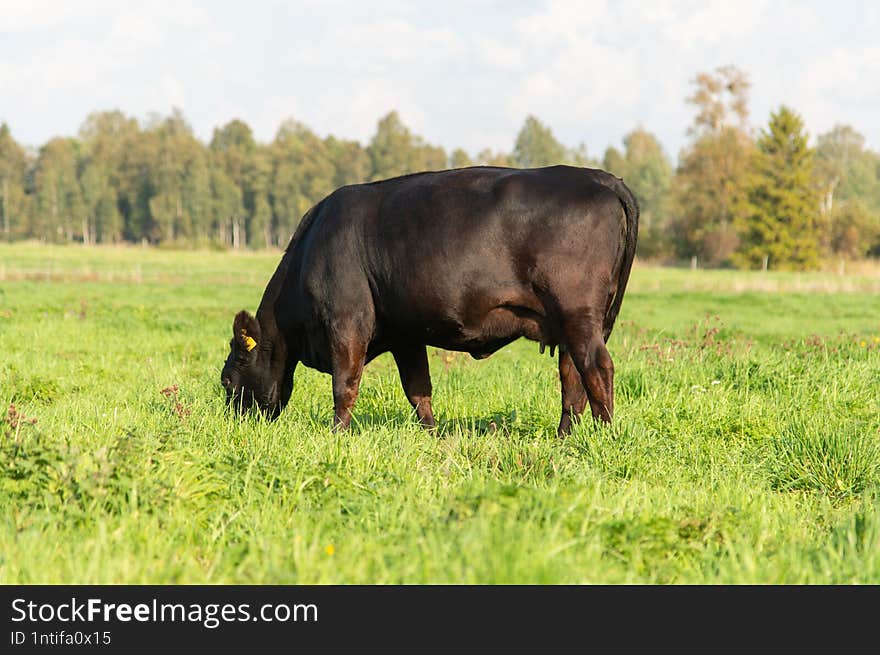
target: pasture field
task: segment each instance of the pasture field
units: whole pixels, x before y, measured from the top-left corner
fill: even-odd
[[[290,406],[276,423],[227,415],[218,380],[236,310],[255,310],[280,253],[177,252],[134,248],[80,248],[17,244],[0,249],[0,583],[880,583],[880,277],[660,269],[636,266],[609,348],[616,363],[616,420],[610,428],[584,421],[565,441],[554,436],[560,408],[556,364],[533,343],[520,341],[482,362],[443,351],[430,352],[439,438],[420,430],[403,396],[389,354],[367,367],[351,432],[333,435],[329,377],[300,366]]]

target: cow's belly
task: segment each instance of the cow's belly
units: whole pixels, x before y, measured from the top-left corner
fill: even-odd
[[[454,351],[467,352],[477,359],[486,358],[501,348],[522,337],[546,344],[556,344],[556,336],[545,316],[531,308],[520,305],[506,304],[477,313],[472,313],[463,320],[451,320],[447,317],[443,320],[430,321],[420,324],[406,326],[394,336],[410,342],[416,341],[432,346]]]

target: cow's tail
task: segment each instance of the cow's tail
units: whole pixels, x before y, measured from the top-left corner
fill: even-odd
[[[617,277],[618,282],[614,296],[608,308],[603,325],[603,336],[606,343],[609,338],[621,306],[635,256],[638,235],[639,209],[637,200],[629,189],[620,178],[615,177],[609,186],[617,195],[624,209],[625,215],[623,252]]]

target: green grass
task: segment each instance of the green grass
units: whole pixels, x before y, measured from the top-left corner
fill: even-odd
[[[555,363],[529,342],[517,342],[484,362],[437,350],[430,353],[440,439],[420,431],[403,396],[389,355],[368,366],[350,433],[332,434],[330,377],[299,367],[290,407],[276,424],[226,415],[218,382],[235,310],[256,307],[280,254],[185,253],[155,250],[58,248],[24,244],[0,248],[0,401],[37,422],[0,414],[0,583],[880,583],[880,308],[876,278],[636,268],[610,347],[616,366],[616,420],[610,428],[584,422],[564,441],[555,437],[559,400]]]

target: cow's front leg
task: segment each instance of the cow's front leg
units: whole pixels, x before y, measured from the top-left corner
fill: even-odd
[[[586,407],[587,395],[581,380],[581,376],[576,367],[570,355],[564,348],[560,347],[559,360],[559,375],[561,384],[562,406],[562,414],[557,433],[560,437],[570,434],[573,422],[580,416]]]
[[[349,427],[352,416],[351,411],[357,397],[360,382],[365,362],[366,345],[355,342],[339,343],[333,345],[333,361],[332,380],[334,404],[334,430],[343,430]]]
[[[432,394],[432,388],[426,347],[422,345],[395,348],[392,352],[399,371],[400,378],[405,395],[415,410],[419,420],[423,427],[432,429],[436,425],[432,410],[431,398]]]

